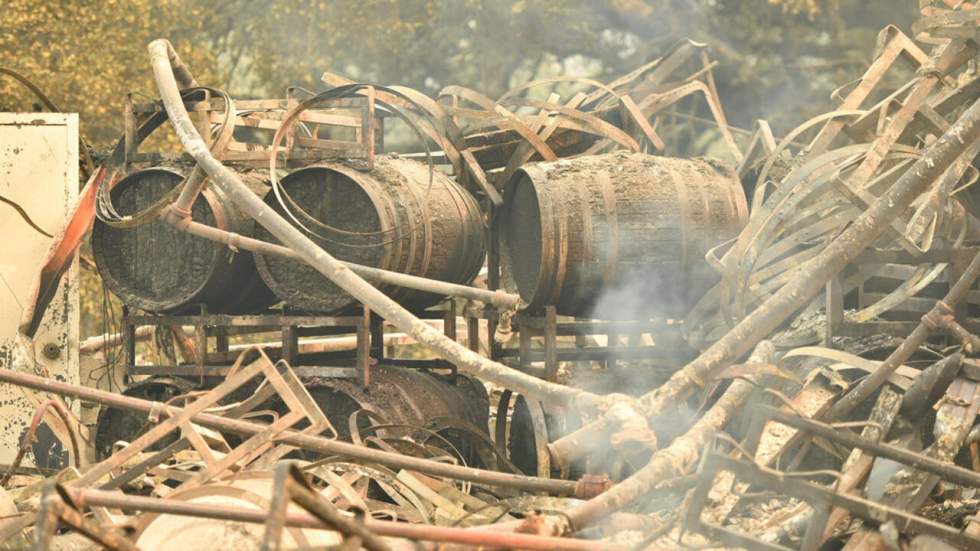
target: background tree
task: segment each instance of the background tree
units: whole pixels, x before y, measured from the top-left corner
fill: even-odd
[[[719,65],[714,75],[731,124],[749,128],[757,117],[769,119],[777,133],[784,133],[807,118],[831,108],[830,91],[858,76],[870,60],[878,30],[891,23],[907,31],[917,12],[917,0],[607,0],[297,0],[4,0],[0,12],[0,64],[28,76],[65,110],[80,112],[83,135],[99,149],[107,149],[120,135],[124,95],[129,91],[156,98],[145,45],[154,38],[169,37],[201,82],[226,89],[237,97],[280,96],[291,84],[321,90],[320,74],[327,69],[361,81],[407,85],[433,95],[448,84],[463,84],[493,97],[529,80],[561,74],[611,79],[655,58],[685,37],[709,44]],[[101,312],[104,299],[97,278],[85,270],[82,290],[86,314],[83,335],[98,332],[107,324]],[[36,108],[28,93],[9,78],[0,78],[0,110],[29,111]],[[704,127],[690,125],[688,153],[712,153],[712,144]],[[680,108],[704,116],[703,106],[692,101]]]
[[[62,109],[80,113],[82,131],[90,141],[103,146],[118,137],[122,121],[120,116],[123,96],[127,92],[136,92],[155,98],[146,50],[147,43],[154,38],[167,35],[205,83],[215,77],[216,55],[212,49],[200,46],[206,41],[205,26],[210,9],[205,2],[186,0],[4,0],[0,13],[0,65],[16,70],[33,81]],[[34,110],[32,96],[10,79],[0,78],[0,110]]]
[[[715,72],[721,96],[734,124],[748,126],[757,118],[768,118],[781,131],[828,107],[830,91],[857,76],[869,60],[877,31],[891,22],[907,30],[916,13],[916,0],[869,2],[859,0],[489,0],[161,0],[6,0],[0,14],[0,63],[33,78],[62,108],[80,112],[85,132],[94,143],[104,146],[119,133],[122,95],[129,90],[155,97],[145,47],[150,39],[168,36],[202,81],[226,88],[237,96],[280,96],[288,85],[320,89],[319,76],[326,69],[360,80],[411,86],[435,95],[446,84],[461,84],[493,96],[530,79],[559,74],[611,78],[654,58],[681,39],[689,38],[710,44],[720,65]],[[31,109],[26,95],[8,79],[0,79],[0,105],[9,109]]]

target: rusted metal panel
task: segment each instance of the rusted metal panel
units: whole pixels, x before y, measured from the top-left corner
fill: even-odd
[[[55,235],[59,234],[78,195],[78,117],[74,114],[0,114],[0,195],[8,201],[0,202],[0,233],[5,241],[0,259],[0,367],[35,372],[47,372],[50,376],[74,383],[78,381],[78,359],[79,321],[77,275],[77,260],[72,261],[32,340],[18,334],[18,327],[23,311],[31,300],[38,271],[44,262]],[[9,385],[0,385],[0,464],[8,465],[13,461],[21,435],[29,422],[37,404],[26,398],[22,390]],[[57,441],[48,436],[44,445],[53,447]],[[54,466],[59,466],[60,454],[56,452]],[[33,464],[33,453],[25,464]]]

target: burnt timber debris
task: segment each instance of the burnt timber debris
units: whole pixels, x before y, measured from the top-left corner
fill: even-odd
[[[0,477],[0,549],[72,549],[95,545],[117,550],[342,548],[389,549],[460,547],[579,550],[732,547],[755,549],[980,549],[980,192],[977,187],[980,138],[979,10],[966,3],[924,1],[914,40],[894,27],[884,28],[862,79],[836,91],[836,107],[779,138],[760,120],[743,150],[735,140],[714,85],[707,45],[683,41],[658,59],[612,82],[577,81],[586,91],[539,100],[527,91],[550,82],[533,82],[494,100],[474,90],[449,85],[435,99],[407,87],[358,83],[326,72],[319,95],[291,89],[283,99],[240,100],[197,82],[168,40],[153,41],[148,48],[160,102],[127,102],[124,131],[116,148],[90,174],[77,210],[59,237],[21,327],[29,336],[83,231],[91,225],[94,267],[124,306],[121,332],[79,343],[84,356],[120,353],[122,388],[68,383],[27,370],[0,369],[0,382],[21,388],[38,407],[12,467]],[[656,121],[690,96],[706,103],[726,154],[723,160],[673,158]],[[40,457],[40,427],[54,434],[68,458],[47,477],[19,466],[26,456]],[[384,128],[401,124],[425,146],[424,153],[399,155],[386,149]],[[145,150],[151,133],[171,125],[183,149],[178,156]],[[77,401],[99,408],[84,424],[66,404]],[[913,75],[901,86],[884,84],[898,75]]]

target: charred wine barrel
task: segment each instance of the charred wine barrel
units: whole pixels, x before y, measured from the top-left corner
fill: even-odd
[[[545,305],[555,305],[560,314],[610,319],[643,319],[651,317],[683,315],[718,278],[703,257],[710,248],[737,235],[748,214],[744,194],[732,170],[706,159],[678,159],[620,152],[610,154],[577,158],[525,166],[513,176],[506,191],[501,233],[507,268],[530,311],[538,310]]]
[[[359,171],[343,164],[320,164],[296,170],[282,179],[281,184],[288,197],[286,203],[297,220],[317,234],[314,241],[339,259],[369,266],[455,283],[469,283],[482,267],[485,251],[484,222],[478,204],[466,191],[441,172],[434,172],[430,183],[428,166],[415,161],[393,157],[379,157],[371,172]],[[294,260],[258,255],[256,262],[260,275],[279,298],[295,308],[313,312],[336,313],[350,308],[356,302],[313,268]],[[382,286],[384,292],[407,307],[415,309],[427,307],[439,301],[442,297],[398,287]],[[270,192],[265,201],[285,215],[274,193]],[[263,228],[257,228],[257,238],[275,241]]]
[[[100,409],[96,425],[94,444],[96,459],[102,461],[112,454],[118,441],[131,442],[152,427],[148,414],[114,407],[104,406]],[[194,389],[194,385],[185,379],[166,377],[153,377],[135,383],[129,386],[122,392],[124,396],[164,403]],[[176,432],[165,436],[149,447],[147,451],[158,451],[173,443],[180,437]]]
[[[451,453],[460,452],[468,465],[492,466],[494,462],[493,454],[488,452],[490,439],[488,433],[489,398],[482,383],[462,374],[440,376],[407,368],[375,366],[371,370],[371,382],[367,389],[354,379],[326,378],[313,380],[308,386],[310,394],[336,429],[341,440],[352,440],[352,430],[356,428],[363,439],[369,436],[391,439],[406,437],[442,448]],[[377,415],[354,414],[361,410],[366,410]],[[379,426],[377,430],[367,430],[372,426]]]
[[[224,245],[185,233],[160,220],[156,220],[133,228],[114,228],[100,221],[95,222],[92,237],[93,255],[103,282],[127,305],[151,312],[181,313],[193,311],[203,303],[213,313],[253,313],[271,304],[274,297],[256,273],[252,254],[246,251],[233,251]],[[121,180],[111,192],[113,205],[120,215],[131,215],[146,209],[182,182],[185,176],[182,170],[172,168],[156,167],[135,172]],[[197,199],[192,208],[192,220],[236,233],[249,234],[254,223],[240,212],[219,189],[209,186]]]
[[[383,436],[398,436],[428,425],[431,421],[448,417],[461,420],[486,432],[489,410],[488,398],[482,385],[473,385],[471,380],[463,375],[443,377],[412,369],[376,366],[371,368],[371,383],[367,389],[354,379],[334,378],[318,379],[308,386],[311,395],[337,430],[342,439],[350,439],[350,416],[357,410],[364,409],[377,413],[391,426],[379,432]],[[377,424],[376,420],[365,417],[357,419],[360,427]]]

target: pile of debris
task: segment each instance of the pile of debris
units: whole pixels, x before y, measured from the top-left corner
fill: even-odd
[[[328,93],[236,114],[226,94],[213,102],[227,114],[210,122],[277,129],[271,146],[237,144],[223,127],[204,137],[186,109],[201,89],[166,40],[149,45],[163,109],[148,114],[116,152],[128,159],[137,130],[169,119],[196,167],[151,214],[186,229],[195,224],[179,216],[206,185],[218,187],[282,245],[236,236],[203,237],[304,262],[420,345],[507,396],[494,438],[463,420],[434,427],[407,425],[373,410],[355,412],[344,427],[335,427],[287,360],[273,361],[261,347],[244,351],[218,386],[154,402],[11,370],[0,370],[0,380],[33,394],[39,409],[22,449],[43,419],[69,448],[74,465],[46,479],[8,473],[0,497],[0,540],[6,548],[77,549],[90,540],[111,549],[368,548],[463,546],[533,549],[634,549],[733,546],[766,549],[818,549],[831,540],[849,549],[980,548],[980,358],[977,280],[980,275],[980,195],[975,161],[980,151],[979,8],[954,0],[924,3],[916,42],[892,26],[883,30],[867,72],[837,92],[838,108],[808,121],[779,140],[761,120],[744,155],[725,120],[704,46],[686,41],[661,58],[612,83],[563,78],[597,89],[564,100],[554,93],[545,101],[527,98],[532,83],[495,101],[463,87],[447,87],[436,100],[406,88],[357,84],[327,73]],[[421,320],[366,281],[392,283],[390,271],[344,265],[249,190],[227,161],[270,160],[273,186],[282,143],[292,159],[305,148],[340,147],[334,142],[290,134],[295,125],[347,119],[313,111],[323,102],[367,98],[367,108],[398,116],[439,150],[425,155],[429,163],[445,162],[459,181],[492,211],[503,204],[502,188],[526,162],[621,150],[662,153],[668,146],[654,122],[668,106],[691,94],[702,94],[749,198],[749,219],[735,238],[708,251],[718,281],[682,320],[686,345],[701,352],[645,395],[599,394],[529,374],[472,351]],[[578,428],[536,442],[549,467],[532,476],[515,465],[504,429],[511,391],[550,415],[536,417],[536,432],[561,415],[579,418]],[[149,420],[138,436],[93,465],[84,451],[87,433],[64,404],[65,397],[137,413]],[[445,283],[436,292],[515,310],[519,301],[490,280],[490,291]],[[98,189],[113,178],[97,170],[76,218],[112,215]],[[375,134],[372,115],[344,151],[373,167]],[[65,255],[54,254],[41,280],[40,298],[57,282]],[[68,225],[59,250],[73,250],[79,237],[78,222]],[[906,84],[886,91],[886,83],[904,77]],[[282,405],[273,412],[264,408],[272,396]]]

